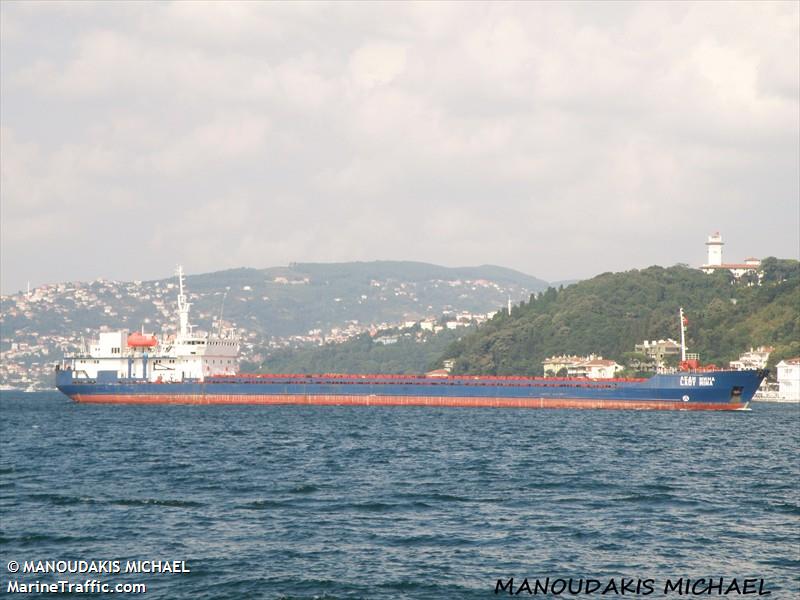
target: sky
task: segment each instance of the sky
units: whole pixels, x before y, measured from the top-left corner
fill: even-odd
[[[46,283],[90,279],[144,280],[171,276],[179,262],[191,274],[244,266],[260,268],[298,262],[414,260],[450,266],[497,264],[552,281],[649,266],[704,263],[706,235],[721,231],[728,263],[754,257],[800,258],[800,2],[615,3],[489,3],[29,2],[3,1],[0,6],[0,289],[5,294]]]

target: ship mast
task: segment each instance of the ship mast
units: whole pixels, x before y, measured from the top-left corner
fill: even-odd
[[[179,320],[179,333],[180,337],[185,337],[189,334],[190,328],[188,320],[188,314],[191,303],[187,303],[187,299],[184,293],[184,279],[182,266],[180,264],[177,268],[177,272],[179,284],[178,306]]]
[[[681,360],[682,362],[686,360],[685,330],[685,324],[686,320],[683,311],[682,306],[679,310],[679,314],[681,337]]]
[[[222,338],[222,320],[224,308],[224,305],[228,290],[226,290],[223,295],[220,312],[219,316],[218,329],[218,337]]]

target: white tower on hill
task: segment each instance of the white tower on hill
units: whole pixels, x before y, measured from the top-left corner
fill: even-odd
[[[724,245],[721,234],[718,231],[713,234],[708,236],[708,240],[706,244],[708,248],[708,258],[707,265],[712,266],[720,266],[723,264],[722,259],[722,246]]]

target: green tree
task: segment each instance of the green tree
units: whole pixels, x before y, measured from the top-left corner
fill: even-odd
[[[606,273],[558,291],[552,288],[514,309],[511,317],[497,317],[446,349],[442,358],[455,358],[455,371],[460,373],[513,374],[541,373],[542,359],[560,353],[581,354],[593,353],[631,364],[635,345],[646,339],[679,338],[678,309],[683,307],[690,321],[687,333],[688,351],[700,353],[702,362],[724,365],[752,346],[765,345],[784,347],[800,338],[800,278],[797,274],[797,261],[764,260],[766,274],[760,286],[734,281],[726,269],[709,275],[680,265],[668,268],[656,267],[619,273]]]

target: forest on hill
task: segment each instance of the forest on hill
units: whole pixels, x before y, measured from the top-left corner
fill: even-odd
[[[766,345],[776,347],[770,359],[770,366],[783,358],[800,355],[800,265],[799,261],[768,258],[762,262],[763,274],[760,283],[755,276],[735,281],[727,270],[710,275],[683,265],[666,268],[656,267],[619,273],[605,273],[562,289],[551,288],[512,308],[510,316],[505,309],[474,332],[452,343],[440,358],[438,366],[446,359],[454,359],[454,372],[463,374],[542,375],[542,360],[556,354],[598,354],[624,364],[638,342],[668,338],[680,339],[678,312],[682,306],[688,319],[687,344],[689,352],[699,352],[702,363],[723,366],[752,347]]]
[[[375,339],[366,333],[342,343],[331,343],[321,346],[271,351],[262,363],[243,365],[244,372],[253,370],[266,373],[370,373],[421,374],[427,372],[450,344],[468,331],[474,330],[474,326],[435,333],[420,331],[418,324],[415,328],[400,330],[395,329],[383,330]],[[394,343],[384,344],[377,342],[382,337],[392,337]]]

